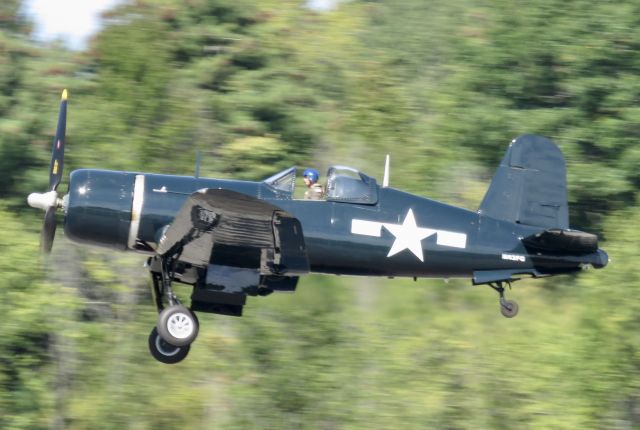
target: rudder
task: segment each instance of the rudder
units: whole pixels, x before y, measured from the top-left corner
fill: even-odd
[[[546,228],[569,229],[565,160],[561,151],[551,140],[535,135],[522,135],[512,141],[497,170],[478,210],[480,214],[507,221]]]

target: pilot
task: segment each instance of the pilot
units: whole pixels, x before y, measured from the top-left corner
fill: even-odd
[[[321,184],[317,183],[319,178],[319,174],[317,170],[312,168],[307,168],[303,173],[303,177],[305,184],[308,188],[305,192],[304,199],[322,199],[324,196],[324,188]]]

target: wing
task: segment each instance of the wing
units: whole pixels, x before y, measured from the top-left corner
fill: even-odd
[[[159,234],[157,253],[161,255],[170,254],[179,254],[179,260],[198,266],[205,267],[211,264],[250,269],[257,269],[261,275],[295,276],[308,273],[309,265],[301,224],[297,219],[285,211],[267,202],[254,197],[232,191],[219,189],[203,189],[191,194],[171,224],[163,229]]]

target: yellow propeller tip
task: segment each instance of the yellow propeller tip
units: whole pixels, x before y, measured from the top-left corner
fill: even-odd
[[[67,89],[64,89],[62,93],[62,98],[60,99],[64,100],[62,101],[67,100],[68,96],[68,94]]]

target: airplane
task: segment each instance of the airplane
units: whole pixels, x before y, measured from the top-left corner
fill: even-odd
[[[537,135],[523,135],[512,140],[477,211],[472,211],[411,194],[390,187],[388,157],[382,184],[354,168],[334,165],[328,169],[325,196],[318,200],[293,198],[297,168],[291,167],[259,182],[172,175],[81,168],[70,173],[68,191],[61,199],[57,191],[63,172],[67,105],[67,90],[63,91],[50,167],[49,192],[29,194],[28,205],[45,210],[40,246],[45,255],[51,252],[56,226],[56,211],[64,210],[64,233],[71,241],[146,254],[154,299],[159,316],[148,340],[151,355],[160,362],[169,364],[183,361],[200,331],[196,311],[240,317],[248,296],[265,296],[275,292],[294,292],[300,276],[310,273],[385,277],[470,278],[473,285],[486,285],[498,292],[501,314],[510,318],[519,313],[517,302],[505,299],[505,288],[523,277],[537,278],[577,272],[587,267],[602,268],[608,264],[608,254],[598,247],[598,236],[569,228],[565,159],[553,141]],[[172,289],[173,281],[193,286],[189,307],[183,304]]]

